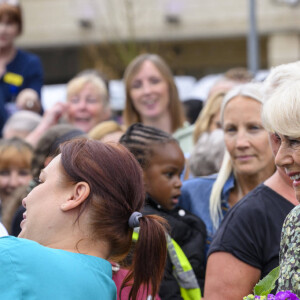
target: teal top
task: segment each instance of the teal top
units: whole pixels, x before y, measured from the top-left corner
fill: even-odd
[[[112,279],[112,271],[111,264],[107,261],[98,257],[45,247],[33,241],[10,236],[0,237],[0,299],[10,300],[70,300],[107,300],[116,300],[116,287]]]

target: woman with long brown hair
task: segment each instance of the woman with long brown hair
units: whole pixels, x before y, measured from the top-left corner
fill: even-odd
[[[159,55],[146,53],[138,56],[128,65],[125,71],[124,78],[126,93],[126,99],[125,108],[123,112],[123,116],[125,128],[135,123],[141,123],[144,125],[154,127],[173,135],[178,141],[184,153],[188,153],[191,149],[193,145],[193,131],[194,127],[189,125],[186,121],[182,104],[180,100],[178,92],[173,75],[169,66]]]
[[[169,67],[161,57],[155,54],[143,54],[136,57],[128,66],[125,71],[124,78],[126,90],[126,102],[123,114],[124,120],[126,127],[138,122],[148,126],[152,126],[169,133],[173,133],[184,125],[185,120],[183,108],[179,99],[177,88],[171,71]]]

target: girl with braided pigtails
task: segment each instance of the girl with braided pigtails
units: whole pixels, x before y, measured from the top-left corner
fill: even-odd
[[[205,245],[206,233],[205,225],[202,220],[188,212],[178,206],[178,200],[180,195],[181,183],[180,176],[184,167],[184,156],[177,141],[169,134],[156,128],[137,123],[130,126],[120,140],[120,143],[127,147],[134,155],[140,164],[143,170],[144,184],[146,192],[146,203],[143,211],[143,215],[156,215],[164,217],[168,222],[170,226],[170,233],[167,237],[168,249],[168,256],[163,279],[159,291],[159,295],[162,300],[169,299],[195,299],[199,300],[201,297],[201,289],[204,285],[205,261],[204,249]]]

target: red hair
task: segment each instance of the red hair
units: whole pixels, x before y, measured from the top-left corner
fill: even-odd
[[[93,238],[100,240],[104,240],[110,244],[110,258],[120,262],[127,254],[131,246],[133,229],[129,227],[128,222],[129,218],[134,211],[140,211],[144,204],[145,195],[143,185],[142,170],[135,158],[125,147],[119,144],[105,144],[95,140],[77,139],[66,143],[61,146],[61,162],[68,177],[74,182],[85,181],[90,185],[90,195],[81,207],[81,212],[85,209],[89,209],[90,221]],[[139,238],[136,245],[132,266],[127,278],[125,278],[123,286],[133,281],[130,298],[135,300],[140,285],[144,284],[153,296],[157,293],[164,269],[167,249],[165,234],[165,220],[157,216],[142,216],[140,220]]]

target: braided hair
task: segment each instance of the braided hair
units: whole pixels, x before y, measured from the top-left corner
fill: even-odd
[[[153,154],[153,145],[162,144],[166,144],[172,142],[177,143],[176,139],[169,134],[161,130],[154,127],[144,125],[140,123],[135,123],[129,127],[123,136],[121,137],[120,142],[123,145],[133,154],[143,169],[147,168],[150,159]]]

